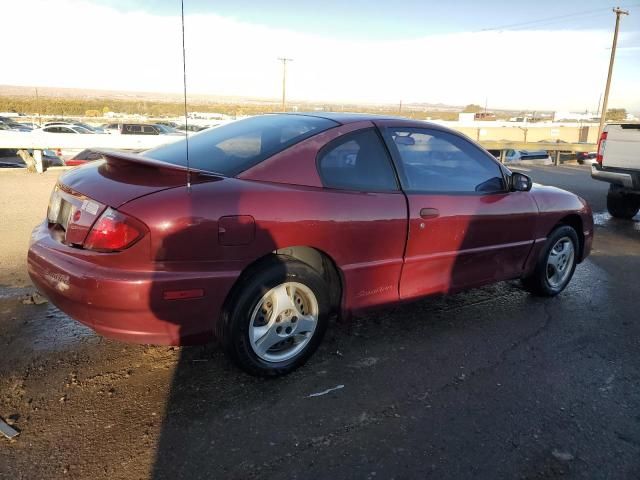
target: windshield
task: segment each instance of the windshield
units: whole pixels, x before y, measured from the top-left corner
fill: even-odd
[[[163,133],[174,133],[177,131],[176,130],[172,128],[162,124],[155,124],[154,126],[160,131]]]
[[[190,168],[198,169],[218,173],[228,176],[234,176],[294,144],[328,129],[340,125],[336,122],[322,118],[300,115],[262,115],[234,122],[193,135],[188,140]],[[186,166],[186,140],[181,140],[145,152],[145,156],[174,164]]]

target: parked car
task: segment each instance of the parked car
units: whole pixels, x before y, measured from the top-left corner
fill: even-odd
[[[2,121],[0,121],[0,130],[7,130],[16,131],[29,132],[33,130],[29,125],[11,121],[5,117],[0,117],[0,119],[5,119]]]
[[[186,131],[193,132],[198,132],[206,129],[210,127],[206,126],[190,124],[187,124],[189,125],[180,125],[175,127],[176,130],[182,132]]]
[[[83,127],[76,125],[52,125],[43,127],[40,131],[47,133],[56,133],[79,134],[94,134],[94,132]]]
[[[88,162],[98,160],[103,158],[102,154],[91,149],[85,149],[75,155],[69,159],[65,162],[67,166],[77,166],[82,165]]]
[[[551,158],[547,151],[543,150],[518,150],[510,149],[505,152],[505,162],[511,163],[512,162],[519,162],[536,163],[551,164],[553,163]]]
[[[0,168],[24,168],[27,166],[23,159],[18,154],[18,150],[14,149],[0,149]],[[53,150],[43,150],[42,155],[43,165],[46,169],[52,166],[64,166],[65,164],[64,160],[57,156]],[[33,150],[28,149],[29,154],[33,156]]]
[[[432,123],[366,115],[318,113],[256,116],[203,132],[184,139],[138,154],[103,150],[105,159],[64,173],[52,193],[46,219],[34,229],[27,264],[33,283],[61,310],[103,335],[129,342],[159,344],[193,344],[217,337],[230,357],[247,372],[258,375],[283,375],[304,363],[320,344],[332,312],[346,318],[357,310],[467,289],[494,282],[520,278],[526,288],[539,296],[556,296],[567,286],[576,267],[591,251],[593,225],[591,209],[582,198],[557,188],[534,185],[527,175],[510,171],[480,146],[462,134]]]
[[[592,164],[591,174],[594,179],[610,183],[607,199],[607,209],[614,218],[632,219],[640,210],[640,123],[621,123],[617,124],[606,124],[599,140],[596,162]]]
[[[120,132],[121,125],[117,123],[112,123],[108,124],[104,124],[100,126],[106,133],[111,134],[119,134]]]
[[[159,121],[154,123],[157,125],[163,125],[169,127],[174,128],[174,129],[178,127],[178,125],[176,122],[168,121]]]
[[[596,162],[597,154],[597,152],[577,152],[576,155],[576,159],[579,164],[591,164]]]
[[[180,135],[184,136],[184,132],[180,132],[176,130],[177,129],[165,125],[159,124],[155,124],[152,126],[155,126],[158,130],[160,135]]]
[[[49,122],[45,123],[44,127],[55,126],[76,126],[81,127],[93,133],[107,133],[100,127],[95,127],[85,123],[81,122],[73,122],[57,121]]]
[[[122,124],[110,124],[106,126],[106,132],[113,134],[140,135],[160,135],[164,131],[158,126],[149,124],[137,123],[124,123]]]

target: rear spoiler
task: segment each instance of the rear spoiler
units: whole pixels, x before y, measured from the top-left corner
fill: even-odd
[[[184,165],[180,165],[158,160],[139,154],[107,149],[91,149],[91,151],[102,155],[105,159],[107,164],[112,165],[128,165],[133,164],[145,167],[154,168],[176,172],[190,172],[197,175],[220,177],[225,177],[222,174],[199,169],[189,168]]]

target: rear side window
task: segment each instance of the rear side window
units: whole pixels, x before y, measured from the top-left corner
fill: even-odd
[[[394,191],[398,190],[395,174],[387,151],[381,139],[374,129],[367,129],[340,137],[322,149],[318,157],[318,168],[324,187],[360,191],[379,192]]]
[[[299,142],[328,129],[338,126],[338,123],[327,119],[302,115],[263,115],[233,122],[195,134],[188,139],[189,163],[192,168],[218,173],[228,176],[234,176],[279,152]],[[147,151],[144,155],[156,159],[179,165],[186,165],[186,141],[182,139],[172,143]]]

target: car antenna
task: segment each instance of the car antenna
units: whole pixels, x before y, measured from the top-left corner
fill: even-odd
[[[183,70],[184,103],[185,129],[186,155],[186,162],[187,170],[186,174],[187,186],[187,191],[190,191],[191,187],[191,175],[189,159],[189,146],[187,108],[187,93],[186,70],[186,52],[185,45],[184,12],[184,0],[181,0],[181,18],[182,36]]]

